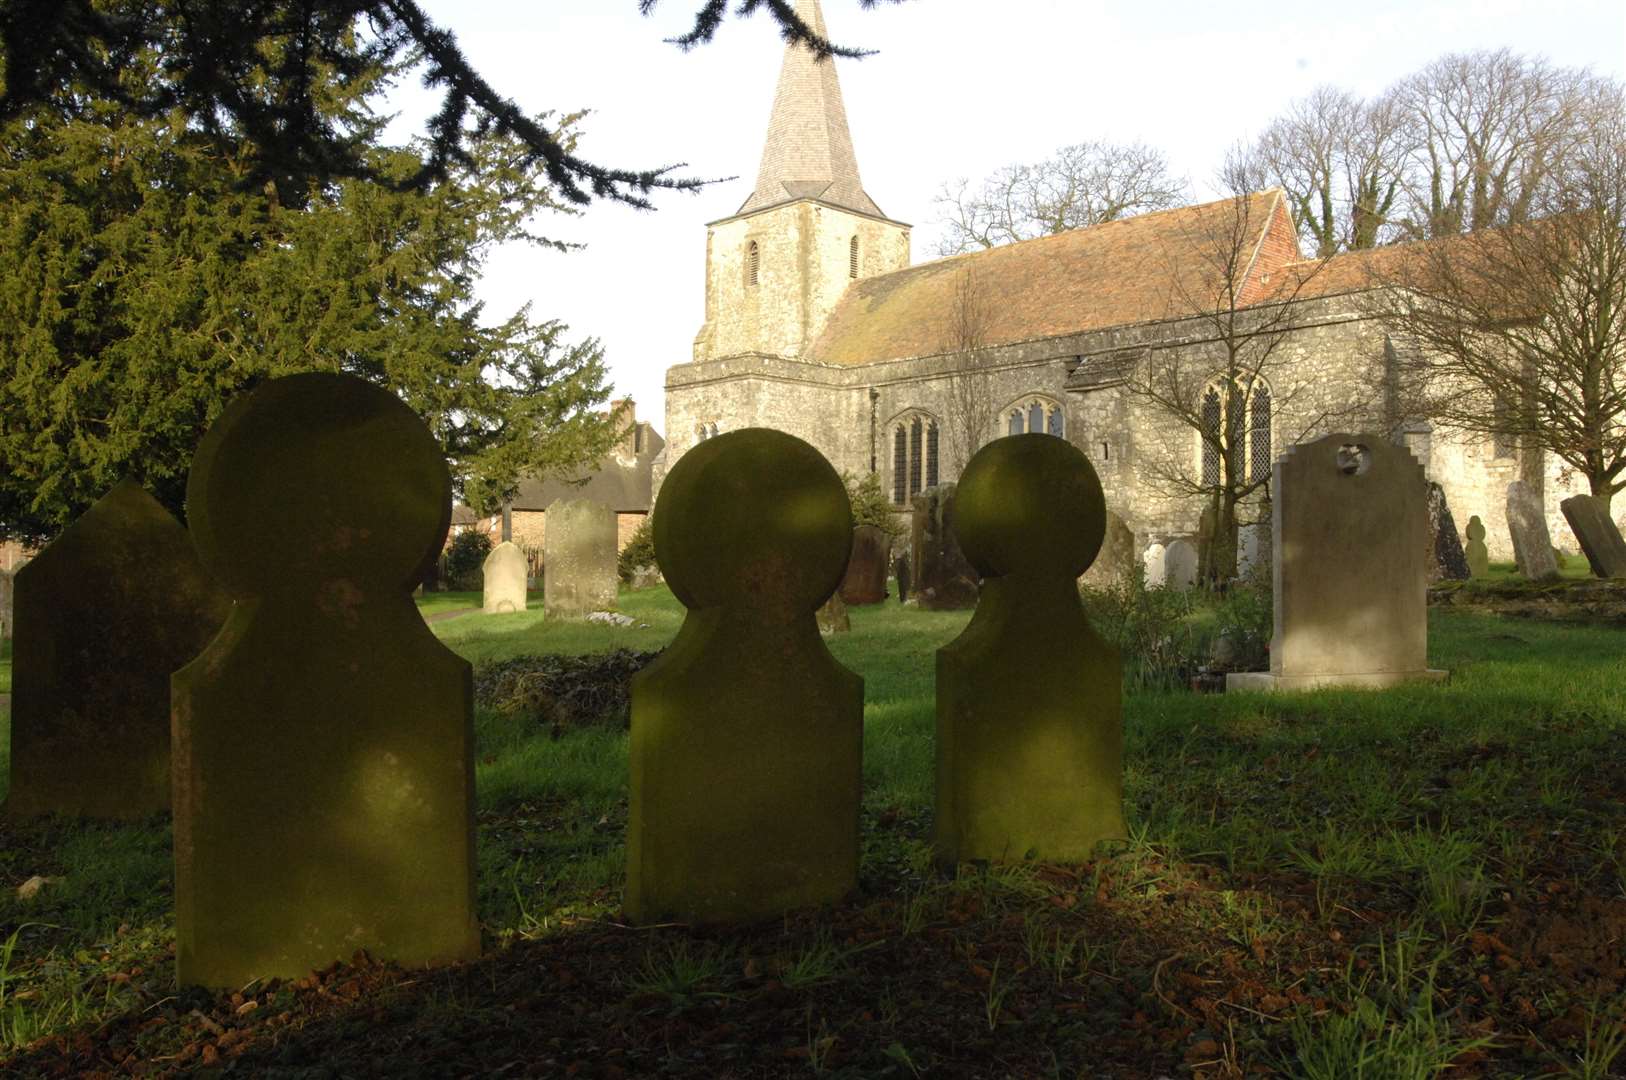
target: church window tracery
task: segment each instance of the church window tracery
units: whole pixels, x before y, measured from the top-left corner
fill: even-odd
[[[1259,377],[1232,379],[1221,376],[1206,386],[1200,403],[1199,468],[1202,487],[1219,487],[1224,481],[1221,466],[1221,451],[1228,455],[1229,474],[1236,483],[1259,483],[1269,477],[1272,460],[1273,395],[1267,383]]]
[[[1059,404],[1047,398],[1033,397],[1013,403],[1006,415],[1007,436],[1028,433],[1042,433],[1060,437],[1064,437],[1065,427],[1064,414]]]
[[[849,277],[853,279],[857,279],[859,275],[859,242],[858,238],[855,234],[850,240],[849,251]]]
[[[939,483],[940,429],[936,419],[924,413],[912,412],[896,419],[891,425],[893,434],[892,475],[892,492],[894,505],[904,505],[924,488],[935,486]]]
[[[759,246],[755,240],[749,242],[747,249],[747,259],[746,274],[748,286],[757,286],[759,278]]]

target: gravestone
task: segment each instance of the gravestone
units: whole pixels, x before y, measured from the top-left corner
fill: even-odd
[[[197,656],[224,623],[231,601],[205,573],[182,525],[133,479],[120,481],[16,575],[10,782],[5,812],[14,818],[53,813],[128,820],[169,810],[171,801],[170,673]]]
[[[1559,574],[1558,563],[1555,556],[1541,498],[1524,481],[1514,481],[1507,486],[1507,523],[1518,569],[1525,578],[1532,581],[1546,581],[1558,579]]]
[[[1428,509],[1430,533],[1427,564],[1429,581],[1450,580],[1467,580],[1471,574],[1443,488],[1437,483],[1428,483]]]
[[[955,484],[947,483],[926,489],[914,497],[911,541],[912,585],[918,606],[932,610],[950,610],[970,608],[976,604],[978,585],[976,574],[962,551],[955,528]]]
[[[527,579],[528,563],[522,548],[511,541],[503,541],[491,549],[482,563],[483,595],[483,613],[488,614],[525,612],[527,603]]]
[[[635,568],[632,572],[629,588],[636,591],[655,587],[661,584],[663,580],[657,566],[650,564]]]
[[[1472,515],[1465,530],[1467,541],[1464,554],[1471,577],[1483,577],[1489,572],[1489,558],[1488,549],[1485,543],[1486,529],[1478,515]]]
[[[837,902],[857,885],[864,681],[837,662],[820,636],[814,613],[841,583],[850,553],[852,522],[846,489],[835,469],[809,444],[782,432],[757,428],[729,432],[704,441],[680,457],[662,483],[653,519],[658,562],[674,595],[689,610],[674,642],[632,681],[626,912],[638,922],[725,923],[775,918],[792,909]]]
[[[881,603],[887,598],[887,578],[892,536],[878,526],[865,524],[854,527],[851,556],[839,594],[842,601],[850,607]]]
[[[1291,447],[1275,464],[1273,497],[1273,575],[1274,633],[1271,645],[1271,671],[1227,674],[1226,690],[1301,689],[1328,686],[1380,688],[1407,681],[1443,679],[1447,673],[1428,669],[1426,601],[1429,552],[1427,489],[1420,463],[1405,449],[1373,434],[1335,434]]]
[[[1106,514],[1100,483],[1086,457],[1068,442],[1038,433],[1002,438],[979,449],[967,465],[958,488],[963,548],[984,581],[975,614],[960,636],[937,652],[936,800],[933,841],[937,859],[945,868],[974,860],[1072,862],[1088,859],[1098,842],[1126,836],[1122,807],[1121,665],[1118,651],[1090,628],[1075,581],[1089,566],[1102,544]]]
[[[1198,553],[1195,545],[1189,539],[1177,538],[1167,545],[1164,556],[1164,583],[1171,589],[1187,589],[1193,587],[1197,581],[1198,561]]]
[[[1107,510],[1105,514],[1104,537],[1098,554],[1081,579],[1083,583],[1095,588],[1120,587],[1130,580],[1135,569],[1134,534],[1120,517]]]
[[[816,614],[818,626],[822,634],[845,633],[851,630],[850,615],[838,589],[818,610]]]
[[[1595,576],[1602,578],[1626,577],[1626,543],[1603,503],[1591,495],[1580,494],[1561,501],[1560,507]]]
[[[546,618],[579,618],[592,611],[615,610],[619,585],[616,514],[608,506],[586,499],[556,499],[546,509],[544,539],[544,604]]]
[[[905,549],[897,555],[894,565],[894,573],[896,580],[898,592],[898,600],[900,604],[907,603],[911,590],[911,564],[909,551]]]
[[[1167,570],[1165,545],[1159,542],[1150,543],[1141,555],[1145,586],[1150,589],[1163,586],[1166,582]]]
[[[408,966],[434,965],[477,957],[480,940],[475,908],[474,786],[471,667],[434,637],[408,595],[445,537],[451,513],[451,479],[438,446],[420,419],[395,396],[354,377],[309,372],[271,380],[235,400],[209,430],[196,452],[188,485],[188,520],[203,563],[238,602],[219,636],[172,678],[176,943],[179,984],[237,988],[261,978],[296,978],[364,949],[376,959]]]

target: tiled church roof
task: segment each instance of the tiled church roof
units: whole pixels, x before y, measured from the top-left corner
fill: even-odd
[[[922,264],[853,282],[838,303],[807,358],[817,362],[849,365],[954,352],[961,348],[952,329],[958,284],[969,271],[978,308],[985,313],[981,345],[996,346],[1190,315],[1213,303],[1217,292],[1216,247],[1229,247],[1232,228],[1240,223],[1250,255],[1242,296],[1244,303],[1267,296],[1274,286],[1266,275],[1301,259],[1290,214],[1279,189],[1148,214]]]
[[[797,44],[787,47],[774,100],[767,137],[755,189],[736,213],[743,214],[806,197],[880,218],[886,216],[863,190],[833,58],[816,63],[811,51]],[[818,0],[796,0],[796,12],[822,37],[828,37]]]

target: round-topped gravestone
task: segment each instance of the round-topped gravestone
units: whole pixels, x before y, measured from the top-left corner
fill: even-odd
[[[188,515],[201,558],[238,601],[224,629],[200,656],[172,677],[178,971],[181,985],[240,986],[259,978],[296,977],[364,949],[379,959],[420,966],[473,957],[480,945],[474,907],[472,675],[469,665],[436,641],[413,605],[410,592],[441,545],[450,517],[450,475],[429,430],[397,397],[355,378],[331,374],[303,374],[268,381],[231,404],[200,443],[188,486]]]
[[[836,661],[821,638],[814,613],[841,583],[850,549],[851,515],[845,488],[835,470],[808,443],[776,430],[745,429],[709,438],[677,461],[663,483],[654,513],[654,539],[659,568],[688,612],[678,636],[656,661],[634,677],[631,696],[630,787],[626,911],[635,921],[738,922],[775,917],[791,909],[836,902],[856,887],[861,773],[863,681]]]
[[[1486,529],[1478,515],[1472,515],[1465,529],[1467,541],[1464,552],[1471,577],[1482,577],[1488,573],[1489,565],[1488,549],[1485,543]]]
[[[958,486],[958,525],[962,549],[984,579],[976,610],[964,633],[937,652],[937,783],[933,841],[939,862],[946,867],[973,860],[1017,861],[1026,858],[1060,861],[1088,859],[1098,842],[1126,835],[1122,811],[1121,675],[1119,653],[1090,628],[1075,582],[1099,552],[1106,526],[1105,501],[1094,469],[1077,447],[1052,436],[1025,433],[988,443],[971,458]]]

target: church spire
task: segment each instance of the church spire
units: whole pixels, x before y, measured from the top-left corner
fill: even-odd
[[[737,213],[743,214],[796,199],[810,198],[875,217],[885,216],[862,188],[833,57],[817,63],[806,45],[788,44],[781,69],[756,186]],[[828,37],[818,0],[795,0],[796,13],[822,37]]]

